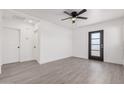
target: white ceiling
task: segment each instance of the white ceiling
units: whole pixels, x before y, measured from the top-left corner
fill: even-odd
[[[88,11],[83,14],[80,16],[88,17],[88,19],[86,20],[82,20],[78,19],[75,24],[72,24],[71,20],[61,21],[61,19],[68,17],[70,17],[62,12],[65,10],[69,12],[73,11],[71,10],[79,11],[82,9],[16,9],[16,11],[24,13],[29,15],[32,16],[46,20],[59,25],[70,28],[75,27],[79,27],[87,25],[89,25],[97,23],[102,22],[113,19],[119,18],[124,16],[124,9],[88,9],[86,10]]]

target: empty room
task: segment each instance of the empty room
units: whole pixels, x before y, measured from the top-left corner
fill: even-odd
[[[0,12],[0,84],[124,84],[124,9],[1,9]]]

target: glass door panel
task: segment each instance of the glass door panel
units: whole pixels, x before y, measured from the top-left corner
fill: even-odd
[[[97,50],[95,51],[100,51],[100,45],[91,45],[91,50],[93,51]]]
[[[98,51],[91,51],[91,55],[94,56],[100,56],[100,52]]]
[[[91,36],[92,40],[94,38],[100,38],[100,33],[93,33]]]
[[[93,44],[100,44],[100,39],[92,39],[91,42]]]

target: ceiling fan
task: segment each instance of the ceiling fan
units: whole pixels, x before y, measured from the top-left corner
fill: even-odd
[[[64,19],[60,19],[63,21],[69,19],[71,19],[73,24],[74,22],[75,24],[76,19],[81,19],[85,20],[89,18],[85,17],[78,16],[86,12],[88,10],[84,9],[79,12],[74,11],[70,13],[66,11],[63,12],[71,17],[69,17]]]

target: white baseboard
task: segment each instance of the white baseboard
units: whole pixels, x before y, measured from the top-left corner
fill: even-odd
[[[45,62],[36,61],[41,65],[44,64],[51,62],[57,61],[68,58],[73,57],[71,56],[67,56],[69,57],[65,57],[54,60]]]
[[[25,62],[34,61],[34,59],[30,59],[32,60],[21,60],[18,62]]]

